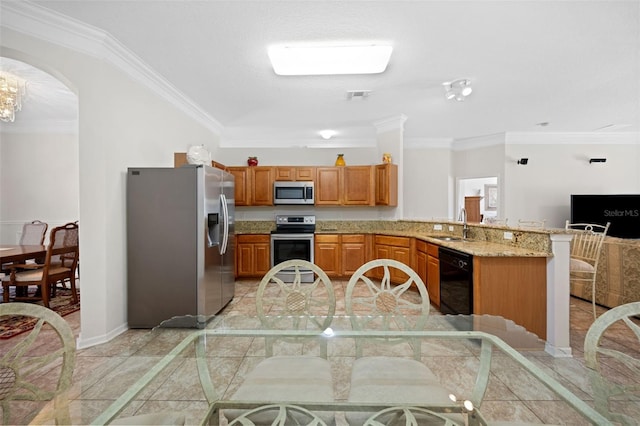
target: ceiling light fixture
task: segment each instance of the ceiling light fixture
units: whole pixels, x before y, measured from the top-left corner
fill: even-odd
[[[393,48],[389,45],[372,45],[350,45],[346,46],[330,45],[299,45],[295,46],[277,45],[268,48],[268,54],[273,67],[276,74],[288,76],[295,75],[329,75],[352,74],[370,74],[381,73],[386,70]]]
[[[323,139],[328,140],[330,139],[337,134],[337,132],[333,130],[327,129],[328,130],[323,130],[318,132]]]
[[[466,97],[472,93],[471,81],[468,79],[459,79],[451,82],[447,82],[443,83],[445,90],[445,97],[449,100],[464,101]]]
[[[22,98],[25,94],[26,90],[26,82],[23,80],[13,75],[6,73],[0,73],[0,120],[6,122],[14,122],[15,118],[15,112],[21,110],[22,106]]]

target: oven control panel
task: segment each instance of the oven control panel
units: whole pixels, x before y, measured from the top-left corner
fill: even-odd
[[[276,225],[315,225],[316,219],[314,215],[289,216],[287,215],[277,215],[276,218]]]

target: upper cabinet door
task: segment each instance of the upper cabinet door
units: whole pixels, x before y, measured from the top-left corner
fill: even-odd
[[[398,178],[397,165],[393,164],[383,164],[375,166],[375,205],[392,206],[397,206],[398,200]]]
[[[374,205],[374,178],[372,166],[348,166],[343,168],[343,205]]]
[[[315,190],[316,194],[315,201],[315,205],[340,205],[342,200],[341,181],[341,168],[337,167],[316,167],[316,173]]]

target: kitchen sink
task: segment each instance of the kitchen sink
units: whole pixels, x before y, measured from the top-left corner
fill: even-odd
[[[442,236],[440,237],[433,237],[436,239],[443,241],[461,241],[464,239],[461,237],[454,237],[446,236]]]

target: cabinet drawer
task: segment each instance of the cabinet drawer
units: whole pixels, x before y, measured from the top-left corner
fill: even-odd
[[[410,238],[404,237],[385,236],[377,235],[375,238],[375,244],[379,244],[392,246],[403,247],[410,247],[411,243],[410,242]]]
[[[440,257],[439,256],[439,246],[434,244],[427,244],[427,254],[436,258]]]
[[[416,250],[420,252],[427,253],[427,243],[424,241],[417,239],[416,240]]]
[[[338,234],[315,234],[315,242],[318,243],[339,243],[340,237]]]
[[[238,243],[270,243],[270,234],[237,234],[236,237]]]

